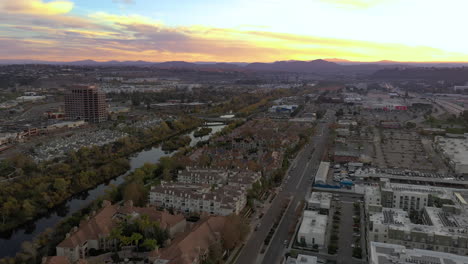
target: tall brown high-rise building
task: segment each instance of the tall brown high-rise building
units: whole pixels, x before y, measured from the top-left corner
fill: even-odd
[[[88,122],[97,123],[105,121],[107,117],[107,106],[105,100],[105,94],[99,90],[96,86],[77,85],[72,87],[70,91],[65,95],[65,115],[67,119],[72,120],[83,120]]]

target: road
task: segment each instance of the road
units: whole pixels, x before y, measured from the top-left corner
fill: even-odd
[[[289,234],[290,226],[296,224],[295,211],[312,187],[312,183],[323,153],[328,137],[328,126],[334,119],[334,111],[327,111],[323,119],[324,123],[320,122],[318,123],[315,135],[311,137],[310,143],[305,146],[299,153],[293,162],[277,195],[272,204],[266,212],[260,222],[261,224],[257,231],[253,232],[240,253],[236,263],[241,264],[247,264],[262,263],[267,264],[280,263],[286,249],[283,241],[290,240]],[[279,216],[283,202],[289,198],[291,197],[292,201],[275,233],[265,254],[259,254],[265,239],[276,218]]]

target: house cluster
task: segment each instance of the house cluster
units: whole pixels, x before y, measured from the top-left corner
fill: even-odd
[[[300,134],[311,128],[311,124],[307,123],[282,121],[265,118],[250,120],[230,133],[210,140],[210,144],[199,149],[191,154],[187,162],[190,164],[206,164],[206,160],[209,160],[209,165],[213,167],[224,167],[248,169],[258,171],[262,171],[263,175],[267,177],[281,167],[285,156],[286,150],[297,145],[300,139]]]
[[[94,212],[87,218],[81,221],[80,225],[74,228],[67,234],[65,239],[56,247],[56,256],[47,257],[43,259],[42,264],[76,264],[99,263],[110,263],[112,252],[128,257],[136,256],[147,263],[162,264],[199,264],[207,257],[210,247],[215,243],[219,243],[226,220],[224,216],[212,216],[202,215],[200,220],[195,223],[187,222],[182,214],[171,214],[166,211],[159,211],[152,207],[135,207],[131,202],[127,202],[123,205],[112,204],[105,200],[102,207],[98,212]],[[112,231],[123,219],[132,221],[143,216],[147,216],[150,221],[157,222],[160,228],[168,231],[170,237],[164,244],[149,252],[130,253],[122,248],[117,252],[117,241],[112,235]],[[89,254],[93,251],[102,253],[101,255]]]
[[[127,218],[134,219],[140,218],[144,215],[148,216],[149,220],[153,222],[158,222],[161,228],[167,230],[170,236],[173,237],[177,234],[185,231],[187,225],[184,216],[179,214],[173,215],[165,211],[158,211],[153,207],[135,207],[130,200],[121,206],[117,204],[112,205],[109,201],[104,201],[102,207],[98,212],[94,211],[85,219],[80,222],[79,226],[73,227],[62,242],[57,245],[56,250],[57,256],[66,258],[71,263],[75,263],[81,259],[85,259],[90,256],[90,251],[111,251],[117,248],[117,240],[111,237],[112,230],[118,226],[121,221]]]
[[[178,173],[178,182],[162,182],[160,185],[151,187],[149,198],[150,204],[163,208],[170,208],[186,214],[201,213],[207,213],[213,215],[223,215],[238,214],[245,206],[247,202],[247,191],[251,188],[253,184],[260,181],[261,175],[259,172],[248,171],[226,170],[206,168],[188,168]]]

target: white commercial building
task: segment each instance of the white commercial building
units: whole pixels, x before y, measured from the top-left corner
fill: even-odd
[[[465,86],[454,86],[454,91],[461,91],[468,90],[468,85],[463,85]]]
[[[465,134],[465,138],[451,138],[436,136],[434,142],[435,149],[439,151],[447,161],[448,163],[455,173],[462,174],[468,174],[468,139]]]
[[[326,215],[320,215],[317,211],[313,211],[305,210],[300,228],[297,237],[297,242],[301,244],[305,243],[307,247],[312,247],[315,245],[324,246],[325,242],[325,238],[328,216]]]
[[[79,120],[77,121],[66,121],[50,125],[46,127],[47,132],[48,131],[52,131],[54,130],[68,128],[66,129],[75,128],[86,125],[87,123],[83,120]]]
[[[371,242],[370,247],[370,264],[415,264],[413,263],[422,264],[464,264],[468,263],[468,257],[447,253],[418,249],[411,249],[404,247],[406,246],[385,243]]]
[[[17,98],[16,97],[16,101],[21,102],[33,102],[46,99],[46,97],[44,96],[21,96]]]
[[[288,257],[285,264],[316,264],[317,262],[317,257],[313,256],[299,254],[297,257],[297,258]]]
[[[331,193],[325,192],[312,192],[308,200],[307,201],[307,209],[310,210],[318,210],[322,209],[329,210],[331,205],[332,195]]]
[[[327,180],[328,173],[330,165],[330,163],[328,162],[321,162],[317,171],[315,178],[315,184],[326,184]]]

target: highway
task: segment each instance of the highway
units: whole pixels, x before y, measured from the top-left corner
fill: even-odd
[[[253,232],[246,242],[236,262],[238,264],[247,264],[262,263],[267,264],[280,263],[288,245],[284,245],[286,240],[290,243],[289,231],[292,225],[296,223],[295,213],[296,209],[311,189],[314,177],[324,151],[325,146],[328,138],[328,126],[334,119],[334,111],[328,111],[323,118],[327,122],[319,122],[316,127],[315,135],[312,136],[310,142],[300,151],[290,167],[275,199],[260,221],[260,226],[257,231]],[[267,235],[275,220],[279,216],[283,203],[290,197],[292,201],[275,233],[265,254],[261,254],[260,251]]]

